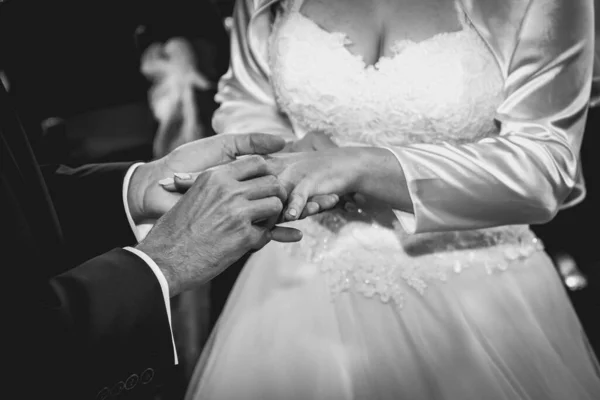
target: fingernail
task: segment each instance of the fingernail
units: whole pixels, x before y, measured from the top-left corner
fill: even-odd
[[[188,180],[192,178],[192,176],[190,174],[186,173],[174,173],[174,176],[178,178],[179,179],[184,180]]]
[[[163,179],[158,182],[160,184],[158,185],[165,186],[172,185],[174,182],[175,181],[171,178],[167,178]]]
[[[288,210],[288,215],[292,217],[296,217],[297,215],[297,211],[295,209],[292,209]]]

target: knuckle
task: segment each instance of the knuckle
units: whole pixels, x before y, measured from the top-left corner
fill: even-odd
[[[223,175],[219,169],[211,169],[205,171],[201,173],[206,181],[213,183],[218,182],[216,183],[220,183],[225,180],[224,179]]]
[[[236,183],[229,185],[228,189],[231,196],[235,198],[242,198],[245,192],[245,188],[241,185],[239,183]]]
[[[271,202],[271,211],[275,213],[279,213],[283,210],[284,206],[282,200],[276,197],[275,196]]]
[[[299,193],[295,192],[293,193],[292,193],[290,197],[290,201],[291,203],[295,203],[302,202],[303,200],[302,196]]]
[[[253,232],[253,228],[251,223],[246,220],[242,220],[240,223],[240,228],[242,233],[245,238],[246,241],[250,241],[252,240]]]
[[[256,168],[265,168],[267,165],[266,161],[262,156],[258,155],[249,155],[247,159],[249,164],[253,167]]]
[[[247,208],[245,207],[239,207],[235,213],[232,213],[232,216],[236,223],[244,232],[249,228],[251,224],[249,219],[248,217]]]
[[[271,186],[279,186],[280,184],[280,183],[276,176],[272,175],[267,175],[265,178],[266,182]]]

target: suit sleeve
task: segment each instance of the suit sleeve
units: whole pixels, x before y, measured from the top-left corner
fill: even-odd
[[[65,166],[47,165],[42,167],[42,173],[59,220],[65,244],[70,252],[76,257],[73,261],[78,263],[105,252],[115,247],[122,247],[138,243],[131,228],[125,211],[122,194],[125,175],[132,164],[128,163],[112,163],[110,164],[93,164],[75,168]]]
[[[40,318],[31,318],[39,323],[44,335],[39,335],[34,343],[35,359],[41,363],[51,389],[49,393],[65,393],[67,398],[95,399],[107,392],[113,396],[119,390],[141,394],[139,398],[151,398],[149,390],[165,378],[165,374],[173,365],[174,355],[168,319],[159,283],[150,268],[136,255],[121,249],[116,249],[88,261],[46,282],[39,293],[33,314],[41,314]],[[42,332],[34,327],[33,331]]]

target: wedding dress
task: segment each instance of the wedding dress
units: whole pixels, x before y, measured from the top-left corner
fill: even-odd
[[[293,244],[271,243],[252,256],[242,272],[198,366],[186,397],[191,400],[278,399],[352,399],[469,400],[532,399],[555,400],[600,398],[598,364],[553,265],[529,226],[507,226],[471,231],[407,234],[394,211],[371,201],[365,207],[327,213],[292,224],[304,231],[303,241]],[[343,33],[328,32],[299,12],[299,0],[278,16],[269,39],[271,80],[280,109],[303,131],[325,131],[339,146],[395,146],[413,143],[458,143],[475,141],[499,134],[493,118],[503,96],[503,78],[489,48],[461,14],[462,31],[439,34],[423,42],[397,41],[393,56],[383,57],[372,67],[347,49],[350,39]]]

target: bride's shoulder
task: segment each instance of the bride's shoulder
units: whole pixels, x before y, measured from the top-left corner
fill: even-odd
[[[554,17],[559,16],[566,19],[569,15],[562,14],[566,11],[572,11],[576,13],[592,11],[595,0],[506,0],[499,2],[496,0],[457,0],[466,10],[468,15],[472,18],[480,19],[484,19],[491,24],[499,22],[506,27],[511,26],[517,30],[523,27],[521,25],[527,18],[543,15],[547,17]]]
[[[505,0],[501,2],[494,0],[459,0],[472,24],[478,27],[483,36],[487,36],[488,42],[500,52],[513,50],[517,45],[526,43],[549,42],[556,40],[558,36],[566,37],[568,32],[576,35],[589,28],[593,17],[594,0]]]

